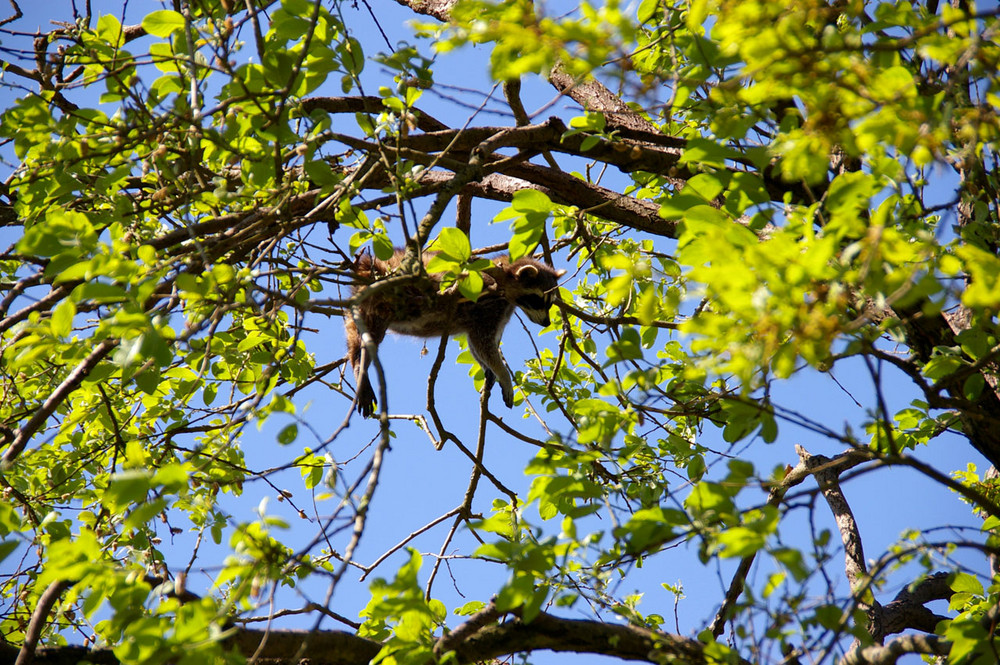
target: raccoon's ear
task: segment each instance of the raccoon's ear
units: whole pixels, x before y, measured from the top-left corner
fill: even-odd
[[[567,270],[565,269],[560,269],[555,271],[555,276],[556,278],[560,278],[564,275],[566,274]]]
[[[539,272],[538,266],[528,263],[516,269],[515,276],[520,279],[527,278],[532,278],[537,276]]]

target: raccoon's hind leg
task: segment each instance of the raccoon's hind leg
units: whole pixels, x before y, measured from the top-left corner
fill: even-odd
[[[492,340],[483,340],[469,333],[468,337],[470,352],[483,368],[485,376],[485,389],[491,388],[497,381],[500,385],[504,404],[509,408],[513,408],[514,391],[511,376],[504,363],[502,355],[496,342]]]
[[[377,402],[374,390],[369,378],[369,368],[371,361],[362,335],[349,312],[344,318],[348,347],[348,356],[355,375],[357,387],[357,412],[365,418],[371,418],[374,412]],[[385,337],[385,328],[373,322],[368,322],[366,335],[370,336],[373,346],[377,347]]]

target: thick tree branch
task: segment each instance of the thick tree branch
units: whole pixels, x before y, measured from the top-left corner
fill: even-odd
[[[457,0],[396,0],[398,4],[402,5],[411,9],[415,12],[433,17],[444,22],[448,21],[450,17],[450,10]]]
[[[704,645],[695,640],[633,626],[559,618],[543,613],[527,623],[517,619],[495,624],[495,616],[473,616],[467,624],[471,631],[459,629],[439,639],[443,648],[455,652],[459,665],[485,661],[503,656],[539,650],[606,655],[621,659],[656,663],[670,662],[676,665],[707,665]],[[257,662],[272,665],[292,665],[306,658],[313,665],[366,665],[380,652],[381,644],[341,631],[313,632],[309,631],[237,629],[225,643],[247,657],[257,654]],[[76,647],[51,647],[36,650],[34,665],[71,665],[85,659],[100,665],[118,665],[118,661],[111,650]],[[0,661],[15,653],[17,649],[0,643]],[[749,665],[742,658],[739,663]]]
[[[965,381],[944,377],[935,384],[935,388],[950,395],[967,406],[958,409],[964,432],[973,447],[989,460],[993,466],[1000,467],[1000,398],[996,368],[992,364],[987,364],[979,370],[987,385],[977,396],[970,400],[963,390]],[[971,312],[962,306],[953,312],[924,312],[919,303],[908,309],[901,309],[897,315],[905,331],[908,344],[919,361],[927,363],[936,347],[949,347],[957,345],[956,335],[969,328],[972,322]]]
[[[885,634],[882,617],[882,607],[874,597],[868,575],[860,532],[855,517],[840,487],[839,472],[836,468],[830,465],[830,459],[820,455],[811,455],[801,446],[795,446],[802,464],[811,470],[830,509],[834,516],[844,549],[845,561],[845,574],[857,605],[865,611],[869,619],[868,631],[877,643],[881,643]]]
[[[479,181],[466,184],[464,191],[480,198],[509,202],[517,191],[528,188],[535,189],[544,193],[557,203],[578,206],[597,217],[637,230],[664,237],[676,237],[678,226],[676,221],[662,219],[659,215],[659,206],[651,201],[635,199],[596,185],[587,183],[573,176],[553,169],[532,164],[520,164],[506,169],[506,174],[493,173],[486,175]],[[453,174],[439,171],[428,171],[419,175],[419,183],[427,188],[423,193],[434,193],[453,179]],[[367,183],[372,187],[378,187],[378,179]]]
[[[785,475],[781,482],[771,488],[768,495],[767,505],[776,506],[780,504],[789,489],[800,484],[810,475],[823,473],[838,475],[849,469],[873,459],[872,453],[866,449],[852,448],[832,458],[808,458],[815,461],[808,461],[803,457],[804,449],[799,449],[800,462],[794,467],[788,467]],[[744,590],[746,578],[757,554],[753,554],[742,559],[731,582],[724,601],[711,624],[710,629],[715,637],[719,637],[724,632],[725,622],[729,619],[729,615]]]
[[[845,572],[857,605],[866,612],[869,618],[867,629],[877,643],[881,644],[885,637],[910,628],[930,633],[934,631],[937,623],[946,618],[935,614],[924,605],[930,601],[946,599],[952,595],[948,573],[937,573],[922,580],[912,587],[903,588],[890,603],[883,607],[875,598],[864,557],[860,533],[857,523],[840,487],[839,475],[852,466],[844,463],[844,459],[830,459],[820,455],[811,455],[800,446],[796,446],[801,462],[796,468],[803,466],[816,477],[822,493],[835,517],[845,551]],[[857,662],[892,662],[914,644],[919,653],[937,653],[933,651],[924,651],[927,642],[909,642],[904,638],[895,642],[895,646],[886,645],[883,651],[871,652],[871,659]],[[870,460],[871,452],[863,451]]]
[[[933,634],[937,623],[947,618],[936,614],[924,606],[928,602],[950,598],[954,592],[951,588],[949,582],[951,575],[945,571],[928,576],[911,587],[908,586],[901,590],[894,599],[883,607],[883,628],[886,635],[895,634],[908,629],[914,629]]]
[[[815,476],[822,492],[835,518],[845,551],[845,572],[853,593],[866,587],[867,568],[864,557],[862,541],[853,513],[840,487],[839,478],[839,470],[831,464],[832,460],[821,455],[811,455],[801,446],[795,446],[802,462]]]
[[[40,597],[32,615],[24,637],[24,641],[15,661],[15,665],[30,665],[33,661],[37,645],[42,631],[48,619],[49,614],[61,595],[73,583],[63,580],[51,582]]]
[[[840,665],[891,665],[897,662],[899,658],[907,654],[923,654],[939,656],[948,655],[951,644],[933,635],[923,635],[915,634],[902,636],[891,641],[885,645],[876,645],[855,649],[850,652],[840,661]]]
[[[681,181],[695,175],[677,163],[688,141],[652,134],[616,141],[601,139],[584,147],[584,142],[593,136],[585,134],[564,135],[569,129],[561,119],[552,116],[543,123],[516,127],[476,127],[458,130],[449,129],[410,135],[400,141],[400,146],[427,152],[438,152],[447,148],[450,152],[468,152],[493,137],[502,137],[499,147],[514,147],[565,153],[615,166],[624,172],[645,171],[672,176]]]
[[[543,613],[526,623],[518,619],[500,624],[491,624],[477,631],[454,650],[460,663],[481,662],[513,653],[543,650],[608,655],[616,658],[654,663],[670,662],[682,665],[707,663],[703,645],[697,641],[633,626],[603,623],[594,621],[562,619]]]
[[[660,134],[659,129],[628,106],[621,98],[595,79],[578,80],[568,74],[562,66],[557,65],[549,75],[549,81],[555,88],[575,101],[585,109],[603,114],[608,125],[613,129],[623,129],[645,134]]]

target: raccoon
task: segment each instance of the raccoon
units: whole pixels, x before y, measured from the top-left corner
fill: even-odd
[[[479,299],[474,302],[463,296],[454,288],[440,290],[440,276],[431,274],[425,279],[383,291],[362,301],[359,306],[361,322],[376,346],[382,342],[387,331],[413,336],[429,338],[466,333],[470,350],[484,370],[487,390],[498,380],[506,407],[512,407],[514,394],[512,379],[504,364],[499,345],[504,329],[517,306],[535,323],[544,327],[550,324],[549,311],[554,301],[559,279],[566,272],[531,258],[521,258],[511,262],[507,256],[493,259],[494,265],[481,272],[484,283]],[[357,411],[366,418],[374,414],[376,399],[367,372],[370,359],[362,357],[363,342],[353,319],[349,314],[345,319],[348,354],[358,385]],[[355,259],[354,270],[357,280],[352,292],[357,293],[379,278],[391,274],[401,263],[405,251],[400,249],[386,261],[364,254]],[[424,253],[425,265],[434,253]]]

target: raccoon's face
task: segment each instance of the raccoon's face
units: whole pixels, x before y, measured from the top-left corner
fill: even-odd
[[[528,317],[533,322],[544,327],[550,326],[549,312],[554,301],[558,286],[558,280],[566,271],[556,270],[545,264],[529,259],[519,259],[510,267],[513,278],[512,283],[508,285],[508,296]]]

